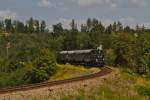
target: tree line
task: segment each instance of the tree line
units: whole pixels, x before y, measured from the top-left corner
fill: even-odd
[[[46,27],[46,23],[43,19],[41,22],[38,20],[34,19],[31,17],[30,19],[25,22],[27,23],[22,22],[18,20],[15,20],[13,21],[10,19],[1,20],[0,23],[0,32],[15,33],[32,33],[36,32],[37,33],[42,32],[42,33],[47,31]]]
[[[46,22],[44,20],[40,21],[31,17],[30,19],[25,22],[22,22],[18,20],[4,19],[6,20],[0,20],[0,32],[15,33],[38,33],[49,32],[49,30],[46,25]],[[135,26],[135,29],[134,29],[129,26],[123,26],[121,22],[119,21],[109,25],[110,26],[104,26],[98,19],[92,18],[94,19],[88,18],[86,22],[86,24],[81,24],[80,29],[81,32],[94,32],[98,31],[98,32],[111,34],[113,32],[128,32],[132,33],[137,32],[149,32],[150,30],[150,29],[145,29],[144,23],[142,26],[138,25]],[[57,23],[59,24],[53,25],[53,32],[57,34],[57,35],[61,33],[64,30],[61,23]],[[73,18],[70,24],[70,28],[74,30],[78,30],[77,25],[74,19]]]

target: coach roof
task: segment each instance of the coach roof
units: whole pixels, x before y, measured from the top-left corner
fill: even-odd
[[[68,54],[81,53],[89,53],[93,50],[95,49],[89,49],[87,50],[79,50],[67,51],[61,51],[60,54]]]

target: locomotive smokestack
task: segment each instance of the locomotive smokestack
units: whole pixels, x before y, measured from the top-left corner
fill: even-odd
[[[100,51],[104,50],[103,49],[103,46],[101,44],[100,46],[96,48]]]

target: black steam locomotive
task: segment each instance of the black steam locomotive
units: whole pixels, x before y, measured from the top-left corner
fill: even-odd
[[[82,65],[93,66],[99,66],[103,67],[105,63],[104,62],[104,56],[102,46],[100,46],[96,49],[81,50],[67,51],[61,51],[59,54],[59,60],[58,60],[59,62],[64,64],[67,63],[78,65]]]

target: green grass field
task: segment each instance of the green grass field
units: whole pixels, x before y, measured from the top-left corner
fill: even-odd
[[[71,78],[85,75],[94,73],[100,71],[100,68],[95,67],[89,68],[82,66],[76,66],[68,64],[63,65],[59,65],[58,63],[57,67],[58,65],[58,69],[57,73],[50,78],[50,81],[55,80],[61,80]]]

